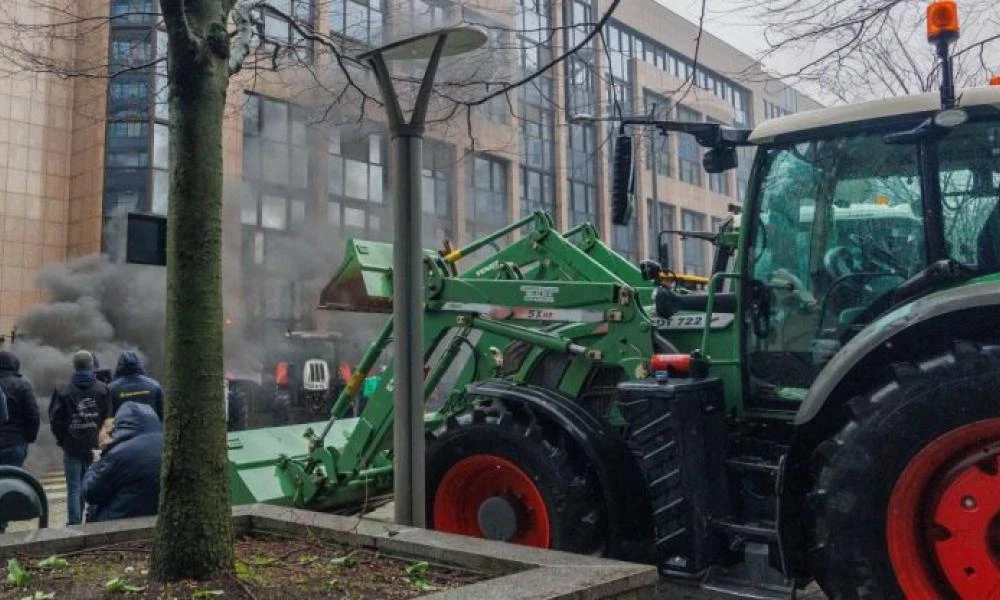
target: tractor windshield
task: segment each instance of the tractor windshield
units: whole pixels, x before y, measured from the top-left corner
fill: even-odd
[[[948,256],[979,272],[1000,271],[1000,213],[997,208],[1000,179],[1000,121],[971,119],[936,142],[940,164],[941,220],[926,218],[919,154],[925,149],[916,144],[887,144],[883,138],[888,131],[872,127],[850,134],[762,148],[758,196],[761,218],[752,234],[753,252],[749,259],[755,310],[749,348],[753,375],[779,387],[808,387],[833,351],[878,314],[890,291],[928,266],[928,236],[942,238]]]

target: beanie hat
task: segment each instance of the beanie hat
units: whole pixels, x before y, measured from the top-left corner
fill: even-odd
[[[79,350],[73,356],[73,367],[77,370],[92,370],[94,367],[94,358],[92,354],[85,350]]]

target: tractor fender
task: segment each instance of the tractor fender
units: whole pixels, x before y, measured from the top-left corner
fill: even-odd
[[[817,416],[830,398],[834,397],[838,388],[854,370],[877,351],[891,345],[895,338],[953,314],[1000,306],[1000,281],[986,280],[967,284],[930,294],[898,307],[883,315],[867,326],[837,352],[815,380],[795,417],[795,425],[800,426],[808,424]],[[992,320],[1000,319],[1000,315],[991,312]],[[984,327],[988,324],[980,321],[979,326]]]
[[[586,457],[598,478],[607,512],[608,532],[607,555],[625,560],[644,561],[652,560],[652,540],[654,528],[642,475],[630,450],[624,441],[601,420],[566,396],[546,388],[516,384],[503,380],[490,380],[468,386],[467,394],[478,397],[496,399],[506,404],[522,404],[564,431]]]

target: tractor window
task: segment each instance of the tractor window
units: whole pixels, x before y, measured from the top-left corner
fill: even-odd
[[[749,344],[751,376],[777,388],[807,388],[838,345],[840,339],[869,305],[925,266],[921,199],[914,147],[884,144],[881,132],[820,140],[768,149],[764,155],[765,173],[759,191],[761,202],[761,220],[755,233],[751,272],[753,294]]]
[[[944,217],[944,235],[950,257],[983,272],[1000,272],[1000,215],[997,208],[1000,191],[1000,126],[992,124],[971,123],[958,128],[943,139],[940,146],[941,166],[942,209]]]

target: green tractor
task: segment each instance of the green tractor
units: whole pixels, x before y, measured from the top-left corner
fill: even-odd
[[[952,90],[947,58],[942,92],[820,110],[770,121],[748,132],[705,123],[655,122],[662,130],[691,132],[708,151],[703,164],[712,173],[734,167],[737,146],[757,147],[741,224],[715,239],[733,267],[715,272],[703,293],[683,293],[653,260],[634,266],[603,244],[589,224],[560,234],[545,213],[534,214],[456,251],[425,253],[426,521],[433,529],[554,549],[655,562],[664,574],[699,580],[704,587],[746,597],[789,597],[814,578],[832,598],[1000,598],[1000,87]],[[358,418],[347,418],[352,399],[392,340],[389,322],[359,365],[325,422],[235,433],[228,438],[234,503],[269,502],[330,511],[363,511],[392,490],[393,375],[390,362]],[[351,240],[344,265],[322,293],[321,305],[334,310],[392,311],[391,245]],[[614,215],[627,214],[630,142],[618,141]],[[469,266],[457,264],[488,245],[497,251]],[[946,58],[949,35],[938,30],[933,37]],[[517,230],[519,240],[497,246]]]

